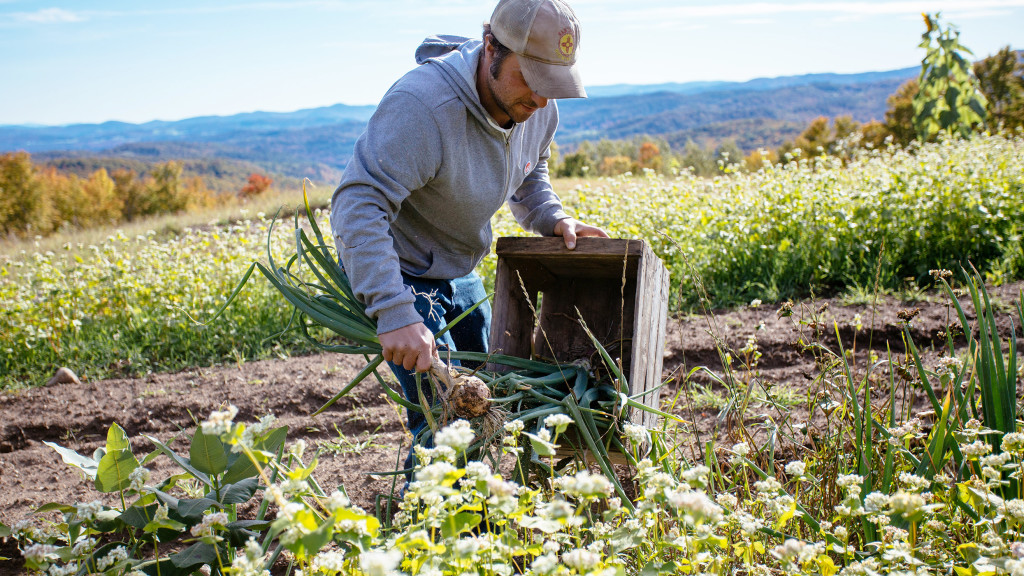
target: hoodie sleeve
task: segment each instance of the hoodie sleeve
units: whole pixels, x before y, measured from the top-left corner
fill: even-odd
[[[350,277],[355,294],[367,307],[367,314],[377,321],[379,334],[423,321],[414,307],[415,297],[410,288],[403,283],[399,261],[389,229],[411,191],[421,188],[435,176],[441,163],[442,145],[439,129],[429,110],[417,97],[405,92],[395,91],[386,95],[369,121],[366,131],[357,141],[352,158],[332,199],[331,226],[343,265]]]
[[[570,217],[563,209],[559,198],[551,186],[548,169],[548,160],[550,156],[550,147],[558,121],[557,107],[551,116],[547,141],[535,167],[508,201],[510,210],[523,229],[540,235],[549,236],[554,235],[554,226],[558,221]]]

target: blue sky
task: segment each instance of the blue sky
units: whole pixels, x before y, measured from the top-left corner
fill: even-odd
[[[54,124],[162,120],[253,111],[287,111],[336,104],[374,104],[396,78],[413,65],[412,55],[418,42],[429,34],[446,33],[476,36],[493,7],[493,1],[455,0],[164,1],[116,0],[103,2],[71,1],[0,0],[0,124]],[[980,59],[1007,45],[1024,49],[1024,0],[847,1],[705,0],[690,2],[659,0],[569,0],[582,23],[581,72],[587,86],[621,83],[640,84],[705,80],[741,80],[818,72],[852,73],[917,66],[923,54],[917,47],[923,28],[920,12],[938,12],[961,29],[961,39]]]

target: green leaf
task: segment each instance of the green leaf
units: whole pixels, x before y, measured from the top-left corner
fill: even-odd
[[[328,521],[320,525],[317,529],[302,537],[300,541],[307,557],[311,557],[315,555],[330,541],[333,534],[333,522]]]
[[[188,459],[180,456],[157,439],[146,434],[144,437],[156,445],[158,449],[174,461],[181,467],[188,472],[195,478],[207,486],[212,487],[210,479],[208,475],[200,471],[193,466]]]
[[[258,470],[256,466],[243,454],[231,463],[221,481],[226,484],[236,483],[241,480],[248,478],[257,476]],[[255,443],[254,448],[264,452],[273,453],[277,453],[286,440],[288,430],[288,426],[282,426],[269,432],[265,439]]]
[[[130,483],[129,475],[140,465],[133,455],[128,449],[108,450],[100,461],[95,480],[95,485],[98,491],[106,493],[117,492],[126,489]],[[110,445],[108,435],[108,446]]]
[[[536,435],[528,432],[523,432],[524,435],[529,438],[532,446],[537,455],[544,457],[552,457],[557,454],[556,447],[553,443],[542,439]]]
[[[202,518],[204,512],[208,509],[212,507],[222,508],[221,504],[215,500],[207,498],[199,498],[197,499],[179,499],[177,505],[176,509],[179,515],[189,520],[198,520]]]
[[[98,466],[97,460],[81,455],[74,451],[49,441],[42,442],[56,451],[61,457],[65,464],[67,464],[80,470],[91,480],[95,479]]]
[[[190,573],[190,570],[177,567],[169,557],[158,561],[151,560],[135,566],[135,570],[139,570],[148,576],[184,576]]]
[[[5,538],[10,537],[12,533],[11,528],[6,525],[0,522],[0,538]]]
[[[217,549],[213,546],[205,543],[199,542],[187,548],[181,552],[174,554],[169,557],[176,567],[184,569],[189,569],[204,564],[214,566],[218,566],[218,558]]]
[[[227,505],[244,503],[252,498],[259,486],[257,478],[247,478],[236,483],[225,486],[221,488],[223,495],[221,498],[221,503]]]
[[[271,522],[266,520],[241,520],[227,524],[226,527],[229,530],[251,530],[262,531],[266,529],[270,526]]]
[[[76,511],[76,508],[73,506],[55,502],[51,502],[40,506],[35,509],[34,513],[42,513],[52,511],[59,511],[63,513],[71,513]]]
[[[203,434],[201,427],[197,427],[192,440],[189,453],[190,463],[198,470],[210,475],[215,475],[224,471],[227,467],[227,450],[222,441],[216,436]]]
[[[107,453],[119,450],[130,450],[130,445],[128,437],[124,430],[117,423],[112,423],[110,428],[108,429],[106,447]]]
[[[464,533],[469,532],[481,523],[482,519],[480,514],[472,512],[462,512],[448,517],[441,527],[443,537],[447,539],[455,538]]]

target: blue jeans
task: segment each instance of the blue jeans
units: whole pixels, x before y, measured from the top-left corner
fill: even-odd
[[[432,333],[436,333],[487,295],[479,276],[474,271],[468,275],[452,280],[421,279],[403,274],[403,282],[412,288],[416,296],[415,308],[423,318],[426,326]],[[491,308],[489,302],[485,301],[437,340],[439,357],[444,361],[448,362],[447,351],[458,351],[487,352],[491,317]],[[406,399],[416,404],[420,403],[415,374],[399,365],[389,362],[389,366],[401,385]],[[418,412],[408,411],[408,427],[415,440],[426,427],[426,418]],[[430,405],[434,403],[429,383],[425,376],[421,376],[421,387]],[[412,447],[405,463],[406,468],[412,468],[415,463]],[[457,360],[452,358],[450,364],[454,366],[463,365]]]

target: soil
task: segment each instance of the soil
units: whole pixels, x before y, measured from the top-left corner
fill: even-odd
[[[315,418],[308,416],[334,395],[365,365],[362,357],[321,354],[148,375],[144,377],[58,385],[0,395],[0,522],[10,525],[31,515],[34,508],[49,502],[71,503],[104,499],[86,479],[43,442],[52,442],[88,455],[104,444],[107,429],[115,422],[125,429],[138,456],[155,448],[144,436],[154,437],[185,453],[195,424],[226,403],[238,406],[240,421],[250,421],[271,412],[289,429],[289,442],[302,437],[312,449],[323,448],[315,476],[327,491],[342,484],[354,503],[373,511],[379,495],[390,494],[394,477],[375,475],[393,470],[409,448],[403,412],[388,402],[374,380],[365,381],[323,414]],[[744,439],[763,441],[765,418],[791,428],[797,424],[818,425],[824,417],[819,407],[828,394],[829,378],[822,378],[821,354],[806,346],[814,342],[837,351],[836,326],[844,348],[852,353],[856,369],[863,373],[872,353],[884,359],[888,351],[904,361],[902,312],[920,309],[910,323],[910,333],[931,368],[943,349],[947,326],[960,324],[944,297],[932,294],[912,302],[883,298],[873,304],[852,305],[836,298],[792,304],[792,316],[783,316],[778,303],[671,319],[667,329],[663,376],[672,382],[662,390],[662,405],[686,420],[679,429],[695,457],[709,439],[724,445]],[[722,364],[716,340],[730,350],[736,367],[752,335],[760,355],[755,366],[735,369],[733,376],[741,386],[751,385],[752,399],[744,409],[726,406]],[[989,289],[1004,340],[1008,335],[1023,282]],[[13,541],[0,544],[0,555],[17,559],[0,562],[0,574],[20,573],[21,559]],[[160,479],[174,470],[167,458],[159,457],[149,465]],[[920,411],[930,407],[919,389],[903,398]],[[801,445],[782,447],[797,453]],[[973,308],[964,309],[973,321]],[[856,330],[858,314],[863,329]],[[880,380],[888,387],[887,373]]]

